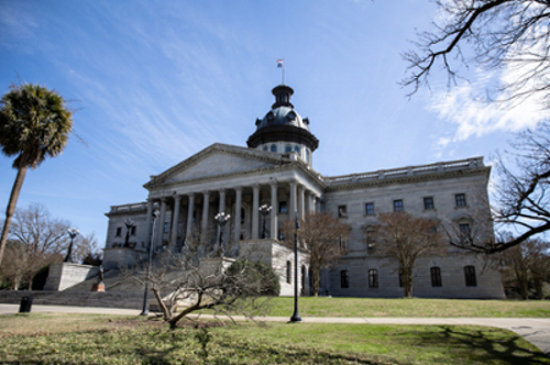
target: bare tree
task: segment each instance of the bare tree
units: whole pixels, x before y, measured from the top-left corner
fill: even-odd
[[[421,217],[416,217],[406,212],[396,212],[392,213],[380,213],[377,225],[375,227],[376,253],[387,257],[398,262],[399,272],[403,285],[405,297],[411,297],[413,286],[413,271],[416,260],[420,257],[429,255],[445,253],[444,242],[441,235],[437,230],[439,222]]]
[[[307,250],[309,257],[309,265],[311,272],[311,288],[313,296],[318,296],[321,269],[329,267],[336,262],[340,257],[346,253],[346,248],[344,244],[347,240],[351,231],[351,226],[335,218],[329,212],[317,212],[306,215],[305,219],[300,221],[300,226],[298,235],[303,248]],[[292,247],[294,242],[292,240],[295,227],[294,222],[289,221],[284,223],[282,230],[287,244]]]
[[[521,100],[537,95],[548,107],[550,84],[550,66],[549,49],[550,29],[548,25],[550,18],[550,3],[545,0],[438,0],[436,3],[439,11],[438,22],[433,24],[434,31],[419,33],[415,49],[407,52],[403,56],[409,64],[409,75],[401,82],[406,86],[412,86],[411,96],[423,85],[429,86],[429,77],[434,68],[441,66],[448,76],[448,86],[455,85],[460,66],[473,66],[493,70],[505,67],[514,70],[517,76],[497,86],[495,90],[504,95],[500,100]]]
[[[513,276],[515,285],[523,299],[529,299],[529,288],[531,284],[535,291],[536,298],[543,299],[543,283],[550,280],[550,243],[536,239],[529,239],[519,244],[512,247],[498,254],[495,258],[503,268],[505,276],[509,273]],[[512,239],[511,234],[505,232],[504,236]]]
[[[20,208],[15,211],[10,229],[10,237],[12,241],[18,243],[13,248],[10,254],[13,260],[17,257],[18,263],[18,271],[24,272],[19,279],[27,283],[31,289],[33,276],[39,269],[48,264],[60,261],[61,255],[67,248],[69,244],[69,239],[67,231],[71,224],[67,221],[51,217],[47,209],[43,206],[39,204],[32,204],[26,209]],[[86,250],[81,247],[87,245],[86,239],[76,240],[74,249],[77,253]],[[2,265],[9,265],[7,257],[2,261]],[[20,286],[18,282],[16,286]]]
[[[250,260],[243,256],[238,259],[227,258],[219,255],[219,250],[206,243],[201,244],[200,239],[205,237],[199,233],[188,237],[184,250],[180,254],[167,251],[157,254],[147,278],[145,267],[139,268],[131,273],[134,279],[144,284],[146,279],[165,320],[173,328],[177,327],[177,323],[192,313],[208,309],[214,310],[215,315],[222,314],[232,317],[235,313],[239,313],[249,318],[259,314],[263,314],[269,299],[266,295],[278,295],[280,290],[278,277],[270,266]],[[248,254],[254,256],[254,250],[247,250]]]

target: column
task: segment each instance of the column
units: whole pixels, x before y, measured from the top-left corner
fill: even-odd
[[[176,247],[177,236],[179,215],[181,199],[180,195],[176,194],[174,198],[175,199],[174,204],[173,213],[172,234],[172,236],[170,242],[170,246],[175,247]]]
[[[298,188],[298,218],[300,219],[304,219],[305,215],[305,189],[301,184]]]
[[[151,243],[151,237],[152,227],[153,215],[152,217],[153,210],[153,206],[154,202],[152,198],[148,198],[147,202],[148,206],[147,206],[146,227],[146,238],[144,242],[144,249],[148,248]]]
[[[202,214],[201,227],[203,243],[205,243],[208,236],[208,228],[209,224],[208,220],[209,216],[209,210],[210,192],[208,191],[204,191],[203,194],[203,209]]]
[[[187,218],[186,237],[186,241],[192,239],[193,220],[194,204],[194,193],[190,193],[189,195],[188,193],[188,209]]]
[[[238,242],[240,241],[241,229],[241,220],[242,192],[242,186],[241,188],[240,186],[235,188],[236,194],[235,209],[234,228],[235,226],[234,237],[234,242]]]
[[[319,197],[315,197],[315,211],[317,212],[321,212],[321,199]]]
[[[277,239],[278,231],[278,208],[277,187],[277,182],[275,181],[270,183],[271,187],[271,202],[272,210],[270,214],[271,218],[270,234],[272,239]]]
[[[156,242],[157,242],[155,250],[159,250],[162,246],[164,238],[164,229],[166,213],[166,197],[162,197],[164,198],[161,198],[161,208],[159,220],[157,223],[158,224],[157,231],[157,238]]]
[[[290,187],[290,199],[289,218],[290,220],[294,220],[296,216],[295,213],[297,210],[297,181],[295,180],[291,180],[289,181]]]
[[[255,185],[252,185],[253,190],[253,194],[252,217],[252,239],[255,240],[259,238],[259,191],[260,187],[259,184],[254,184]]]
[[[223,188],[219,190],[219,207],[218,212],[225,212],[226,204],[226,189]],[[219,237],[220,237],[221,229],[219,225],[218,226],[216,239],[216,243],[218,243]],[[228,241],[228,237],[225,237],[225,240]],[[228,247],[227,242],[226,243],[225,247]],[[224,228],[224,234],[225,232],[225,226]]]
[[[315,213],[315,198],[312,192],[310,191],[308,191],[307,199],[308,203],[308,209],[307,213],[310,214]]]

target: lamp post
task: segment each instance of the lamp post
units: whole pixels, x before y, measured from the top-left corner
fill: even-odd
[[[292,322],[301,322],[302,320],[298,312],[298,232],[299,226],[298,215],[295,211],[295,222],[294,245],[295,267],[294,284],[294,312],[290,320]]]
[[[272,206],[267,206],[269,205],[265,204],[259,207],[260,214],[261,213],[263,217],[262,235],[261,238],[264,239],[266,238],[266,218],[272,209]]]
[[[157,209],[153,213],[153,224],[151,236],[151,241],[149,245],[148,261],[146,277],[145,285],[144,296],[142,311],[140,315],[144,316],[148,316],[148,286],[150,274],[150,269],[152,262],[153,247],[154,245],[155,229],[156,223],[160,213]]]
[[[220,256],[224,256],[223,255],[225,251],[223,241],[223,233],[225,224],[229,221],[230,217],[230,215],[223,212],[219,212],[214,218],[215,220],[218,224],[220,228],[219,244],[219,248]]]
[[[124,246],[127,247],[129,247],[129,240],[131,232],[131,229],[136,226],[135,225],[134,222],[130,219],[126,219],[124,222],[125,225],[127,229],[127,232]]]
[[[73,263],[72,257],[72,250],[74,243],[74,239],[79,233],[79,231],[75,228],[70,229],[70,227],[67,231],[70,237],[71,241],[68,248],[66,257],[64,258],[64,262],[71,263]]]

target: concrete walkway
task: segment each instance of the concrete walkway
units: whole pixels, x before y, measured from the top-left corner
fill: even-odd
[[[302,317],[302,323],[339,323],[362,324],[390,324],[433,325],[477,325],[501,328],[513,331],[527,340],[536,346],[544,353],[550,357],[550,318],[436,318],[386,318],[382,317],[378,318],[338,317]],[[92,313],[101,314],[138,315],[142,312],[139,310],[107,308],[80,307],[38,305],[32,305],[32,312]],[[19,305],[13,304],[0,304],[0,314],[13,314],[17,313],[19,309]],[[263,321],[282,322],[288,322],[290,317],[259,317],[258,319]],[[239,321],[247,319],[237,315],[234,319]],[[213,318],[209,315],[202,315],[203,318]]]

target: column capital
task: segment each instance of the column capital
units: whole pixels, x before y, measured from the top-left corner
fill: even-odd
[[[204,190],[200,192],[204,195],[209,195],[211,191],[209,190]]]
[[[273,178],[271,179],[270,179],[269,183],[271,186],[276,185],[278,185],[278,183],[277,179]]]
[[[295,185],[297,186],[298,184],[298,180],[294,178],[290,178],[292,179],[288,179],[287,182],[291,185]]]
[[[242,193],[243,187],[244,186],[236,186],[232,188],[236,191],[241,191]]]
[[[193,192],[185,194],[189,197],[194,197],[195,195],[195,193]]]
[[[250,185],[253,189],[258,189],[260,188],[260,184],[258,183],[254,183]]]

